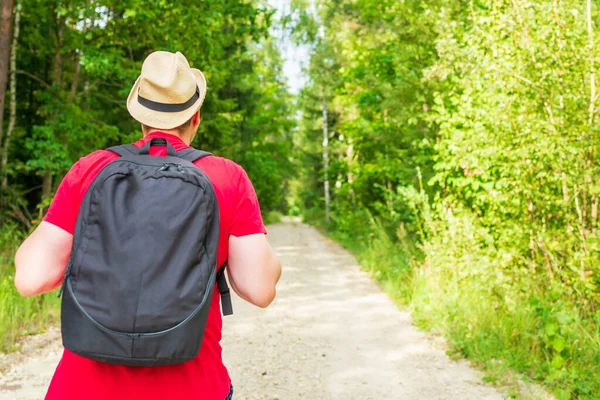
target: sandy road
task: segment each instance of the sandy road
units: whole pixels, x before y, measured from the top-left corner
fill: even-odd
[[[269,238],[284,264],[284,272],[275,303],[266,310],[257,309],[236,298],[234,302],[235,315],[224,319],[224,356],[236,388],[236,399],[304,400],[435,399],[462,400],[466,399],[493,400],[504,398],[496,390],[483,384],[478,373],[469,368],[466,362],[454,362],[411,325],[410,316],[398,310],[385,294],[361,271],[353,258],[345,251],[321,235],[313,228],[300,224],[287,223],[269,227]],[[58,329],[52,329],[46,334],[30,338],[24,343],[22,352],[0,357],[0,364],[11,366],[0,378],[0,400],[42,399],[61,352]]]

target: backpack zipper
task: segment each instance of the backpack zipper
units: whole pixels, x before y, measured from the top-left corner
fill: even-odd
[[[89,314],[81,305],[74,294],[70,281],[68,281],[65,285],[70,294],[72,300],[78,309],[96,326],[106,332],[113,334],[122,335],[130,337],[146,337],[164,335],[188,323],[193,318],[194,318],[201,309],[205,305],[206,301],[210,301],[208,297],[212,296],[213,290],[207,290],[201,302],[195,310],[185,319],[174,326],[164,330],[156,332],[142,333],[137,333],[121,332],[113,330],[102,325],[89,315]],[[216,278],[216,269],[211,275],[209,279],[209,286],[214,287],[215,281],[213,277],[214,275]]]
[[[70,260],[68,264],[67,268],[62,281],[62,284],[57,297],[60,298],[62,295],[64,291],[66,284],[67,280],[69,277],[71,273],[72,266],[73,264],[71,260]]]
[[[177,168],[178,172],[184,172],[183,165],[178,163],[174,163],[166,162],[162,164],[163,165],[156,170],[160,172],[164,171],[168,171],[170,167],[172,167]]]

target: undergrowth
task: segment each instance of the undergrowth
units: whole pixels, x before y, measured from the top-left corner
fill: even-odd
[[[264,217],[264,224],[266,225],[282,223],[283,215],[281,212],[277,211],[269,211]]]
[[[18,337],[39,332],[58,319],[59,313],[59,300],[54,292],[45,295],[28,298],[23,298],[16,290],[13,283],[14,275],[14,254],[23,237],[22,232],[10,224],[6,224],[0,231],[0,352],[15,350]]]
[[[597,313],[581,313],[561,284],[549,280],[541,281],[532,276],[527,269],[519,270],[510,256],[510,249],[503,251],[486,244],[486,230],[474,222],[467,212],[442,214],[424,216],[422,222],[427,231],[422,240],[409,240],[402,226],[392,235],[374,219],[360,214],[352,221],[346,220],[342,226],[334,221],[326,230],[329,235],[355,254],[360,264],[375,277],[396,301],[410,308],[416,325],[425,330],[442,334],[448,342],[450,355],[466,357],[487,373],[486,381],[509,388],[513,398],[518,398],[518,390],[514,390],[514,382],[508,382],[516,370],[524,379],[539,382],[552,390],[557,399],[597,399],[600,392],[600,326]],[[360,227],[358,234],[349,227]]]

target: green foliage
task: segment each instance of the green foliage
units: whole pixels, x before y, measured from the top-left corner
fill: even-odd
[[[594,398],[600,390],[599,370],[600,336],[598,323],[600,256],[598,236],[599,175],[598,92],[597,86],[600,44],[598,6],[591,1],[509,0],[420,2],[416,1],[322,0],[317,3],[315,19],[321,24],[321,34],[316,36],[309,71],[310,81],[298,100],[302,115],[295,145],[302,150],[298,197],[307,220],[323,219],[325,172],[332,188],[331,221],[326,225],[332,235],[356,250],[359,260],[403,302],[411,305],[420,326],[443,332],[457,353],[471,358],[491,371],[509,367],[552,387],[559,398]],[[329,112],[329,168],[323,172],[321,100],[325,98]],[[305,37],[315,30],[309,20]],[[296,31],[301,31],[303,22],[299,17]]]
[[[42,217],[63,175],[77,159],[98,149],[137,140],[141,137],[140,126],[128,114],[125,101],[147,55],[156,50],[182,51],[193,66],[203,70],[208,82],[208,92],[201,114],[202,121],[193,146],[234,160],[245,168],[256,189],[262,210],[268,215],[272,211],[286,212],[288,200],[285,196],[294,170],[291,158],[292,145],[291,134],[295,126],[291,96],[287,91],[282,72],[282,60],[270,31],[274,11],[258,1],[222,0],[195,1],[105,0],[22,0],[21,29],[17,50],[16,126],[8,147],[6,168],[0,171],[0,186],[4,175],[8,185],[0,187],[0,264],[0,350],[10,347],[17,334],[32,331],[55,317],[57,302],[52,294],[34,299],[21,299],[13,287],[12,256],[21,239]],[[6,142],[6,135],[0,135],[0,150]],[[8,116],[9,95],[5,107]]]
[[[202,112],[202,122],[194,146],[234,159],[247,169],[256,186],[263,208],[285,210],[287,203],[281,196],[292,173],[289,135],[294,125],[289,108],[291,100],[282,77],[282,61],[269,33],[273,11],[254,1],[194,1],[100,0],[88,1],[24,0],[17,56],[17,126],[10,146],[6,171],[10,188],[2,196],[0,214],[28,214],[53,193],[61,177],[78,158],[97,149],[140,138],[139,125],[126,113],[125,100],[146,56],[154,50],[182,51],[193,66],[203,70],[208,80],[208,93]],[[14,205],[23,190],[29,194],[17,209]]]
[[[17,247],[25,235],[17,228],[16,224],[10,223],[0,229],[0,353],[14,348],[16,338],[25,334],[36,332],[45,327],[48,323],[57,321],[59,302],[55,294],[49,294],[35,298],[22,298],[15,289],[13,282],[14,274],[13,257]]]
[[[264,224],[267,225],[273,224],[277,224],[282,222],[283,216],[280,212],[276,211],[272,211],[268,213],[267,213],[264,218]]]
[[[446,209],[431,209],[427,225],[429,239],[424,242],[423,251],[426,255],[424,262],[415,271],[412,296],[412,305],[417,323],[427,328],[445,332],[455,350],[489,368],[500,359],[504,365],[559,389],[563,393],[568,393],[567,398],[592,398],[600,388],[598,365],[600,350],[600,336],[596,329],[596,318],[584,314],[565,294],[565,286],[558,282],[540,283],[531,278],[530,271],[512,269],[514,262],[506,250],[488,245],[489,230],[474,222],[471,211],[459,210],[449,214]]]

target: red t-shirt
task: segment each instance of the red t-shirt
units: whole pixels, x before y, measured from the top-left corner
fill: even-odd
[[[224,400],[229,393],[230,379],[227,370],[222,361],[222,350],[220,345],[222,324],[219,292],[215,289],[201,349],[196,359],[178,365],[154,367],[138,367],[116,366],[83,358],[65,349],[61,360],[58,365],[46,396],[46,400],[120,400],[133,400],[137,399],[152,400],[176,399],[181,400]],[[222,265],[227,259],[229,235],[242,236],[266,232],[262,219],[256,194],[246,173],[240,166],[229,160],[214,156],[207,156],[194,163],[209,177],[213,184],[220,211],[220,239],[218,247],[218,265]],[[73,234],[80,206],[87,189],[100,171],[118,156],[110,151],[100,150],[80,159],[65,176],[44,219],[68,232]],[[139,148],[152,138],[163,137],[178,151],[188,147],[179,137],[159,132],[153,132],[134,144]],[[165,156],[166,147],[152,147],[150,154]]]

